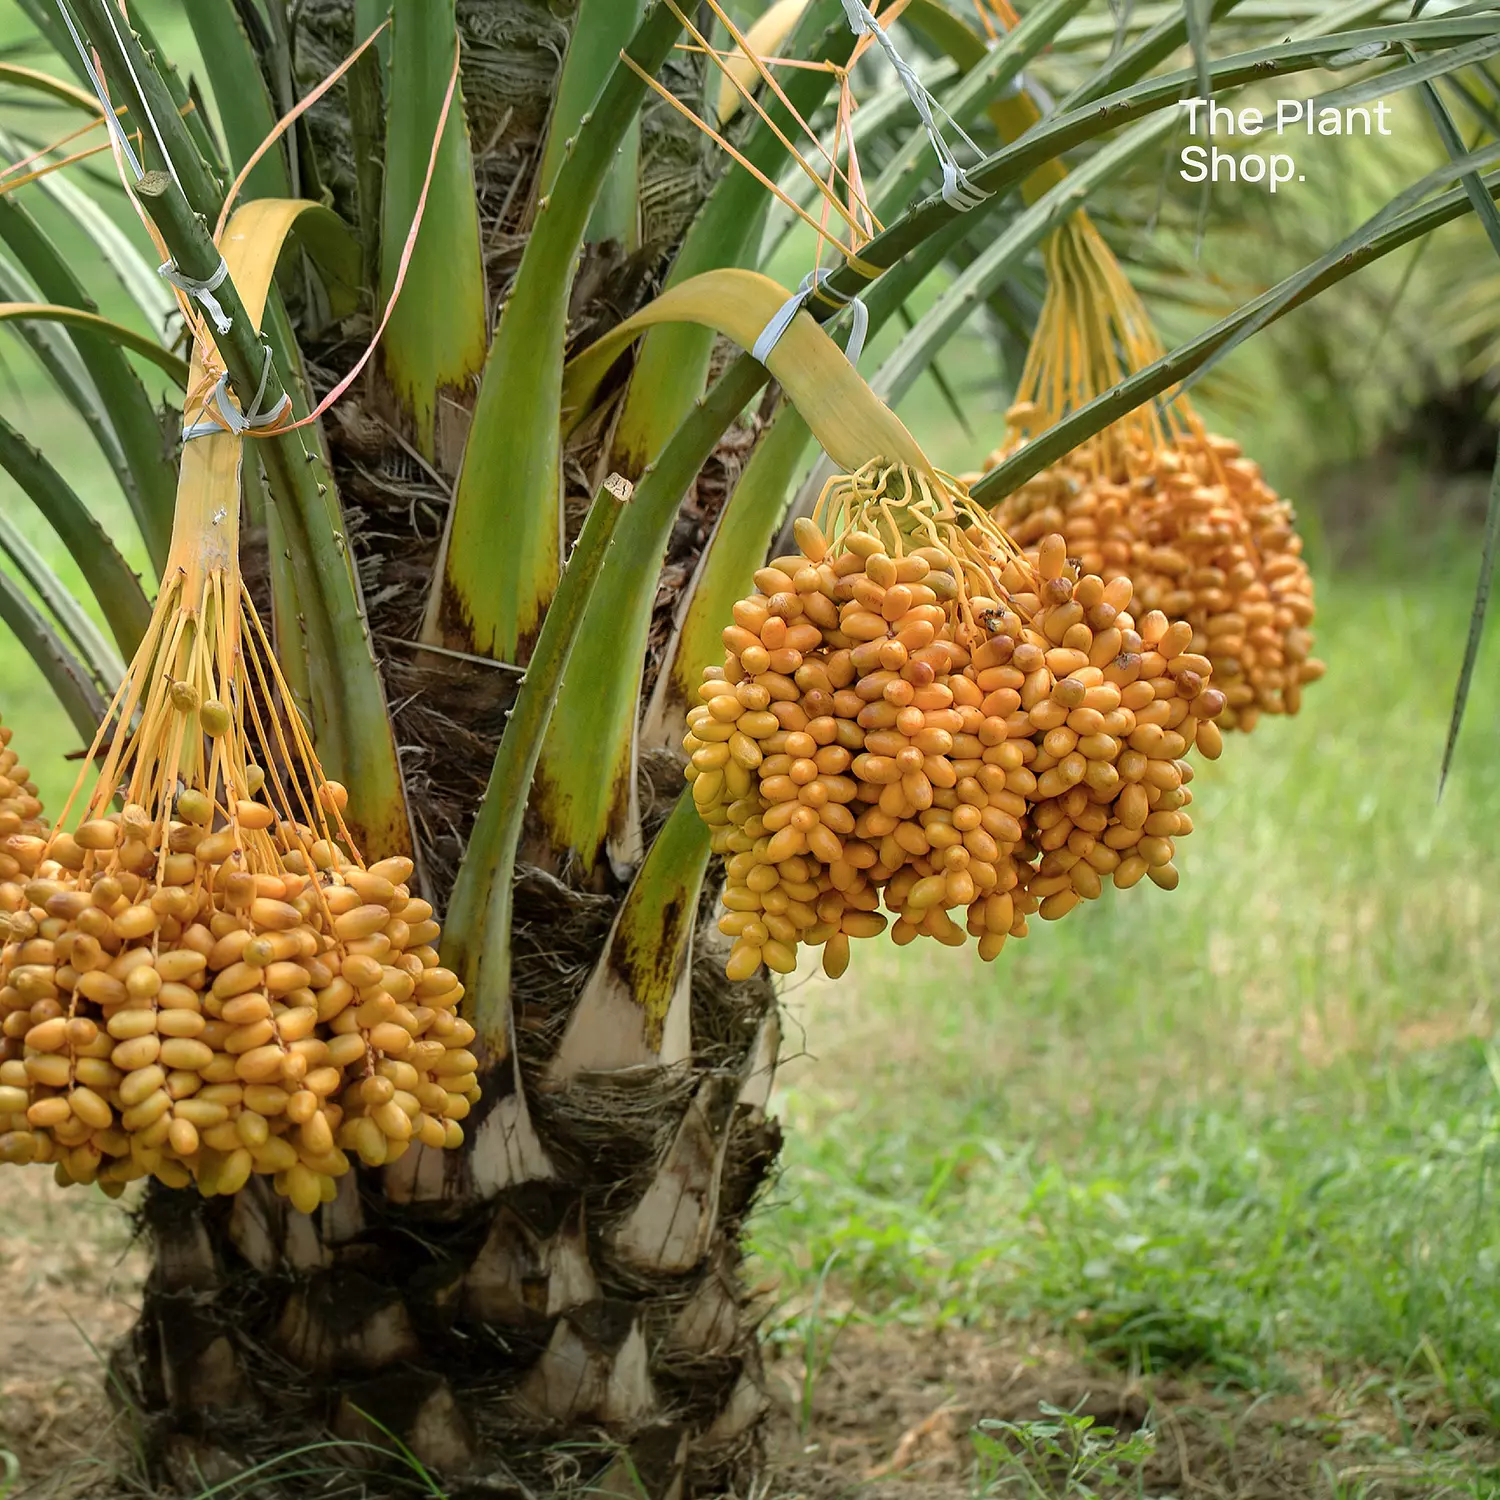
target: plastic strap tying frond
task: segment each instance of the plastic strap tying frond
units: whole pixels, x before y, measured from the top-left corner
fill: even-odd
[[[57,0],[58,9],[72,38],[100,104],[106,124],[137,182],[143,178],[144,170],[120,124],[93,59],[63,0]]]
[[[284,394],[274,410],[263,414],[260,409],[272,367],[272,349],[264,344],[264,359],[261,379],[254,398],[248,410],[242,411],[234,405],[228,393],[228,373],[221,374],[204,409],[215,408],[219,414],[219,419],[207,418],[194,423],[183,432],[183,442],[225,432],[238,437],[249,430],[268,427],[278,422],[291,405],[290,397]]]
[[[179,189],[185,192],[174,163],[136,71],[128,49],[121,36],[113,2],[107,3],[104,7],[115,41],[138,96],[145,119],[169,173]],[[112,114],[107,98],[100,97],[105,106],[107,114]]]
[[[868,35],[879,45],[897,74],[925,129],[942,171],[942,197],[955,211],[968,212],[993,195],[969,181],[934,119],[934,110],[941,114],[976,155],[981,157],[983,152],[932,96],[869,9],[863,0],[841,0],[850,29],[857,35]]]
[[[170,260],[160,265],[157,270],[162,278],[201,304],[212,319],[219,334],[228,333],[233,325],[232,320],[224,311],[214,293],[227,277],[229,268],[222,256],[218,266],[210,277],[200,280],[186,275]]]
[[[797,314],[814,293],[834,302],[851,307],[852,325],[845,352],[851,364],[856,364],[862,351],[868,327],[868,308],[858,297],[845,294],[823,284],[833,272],[824,266],[804,277],[797,291],[788,298],[769,321],[752,348],[752,357],[761,363],[765,362]]]

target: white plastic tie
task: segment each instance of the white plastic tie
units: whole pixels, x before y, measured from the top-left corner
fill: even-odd
[[[131,77],[145,117],[167,169],[178,189],[186,195],[174,164],[130,57],[129,49],[125,46],[114,11],[112,0],[106,0],[104,9],[121,56]]]
[[[229,274],[227,262],[221,257],[218,267],[211,276],[203,280],[193,278],[180,271],[173,262],[169,261],[159,266],[158,271],[162,278],[200,303],[213,321],[219,334],[228,333],[233,325],[214,294]]]
[[[261,413],[260,408],[272,369],[272,352],[269,345],[264,345],[264,359],[261,380],[248,411],[243,411],[230,400],[227,372],[220,375],[209,401],[218,411],[223,421],[207,418],[194,423],[182,432],[183,441],[224,433],[239,437],[247,430],[264,428],[275,424],[290,406],[290,397],[284,394],[274,410],[268,413]]]
[[[108,127],[138,183],[144,176],[144,170],[121,126],[90,53],[63,0],[56,0],[57,6],[82,61],[99,102]],[[104,8],[113,35],[133,84],[148,126],[169,173],[181,191],[182,185],[176,169],[121,35],[111,0]]]
[[[847,21],[855,36],[868,35],[876,41],[895,70],[925,129],[942,171],[942,197],[955,211],[968,212],[993,195],[971,182],[946,141],[934,117],[934,109],[941,113],[963,141],[979,156],[983,155],[979,148],[935,100],[862,0],[841,0]]]
[[[98,99],[105,122],[137,182],[143,178],[144,170],[122,128],[89,52],[63,0],[57,0],[58,9],[71,36]]]
[[[845,352],[851,364],[856,364],[862,351],[868,327],[868,309],[861,300],[822,285],[833,274],[830,268],[822,267],[804,277],[797,291],[787,299],[769,321],[752,347],[752,357],[764,364],[797,314],[819,288],[824,297],[851,308],[852,324]]]

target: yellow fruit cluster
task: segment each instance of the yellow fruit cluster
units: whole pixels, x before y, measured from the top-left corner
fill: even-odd
[[[0,1163],[51,1163],[60,1183],[98,1183],[112,1194],[143,1176],[210,1195],[234,1193],[259,1174],[305,1213],[331,1198],[353,1155],[374,1168],[417,1146],[456,1148],[479,1090],[473,1028],[457,1012],[464,988],[438,958],[439,927],[429,903],[410,893],[411,860],[401,855],[364,867],[345,822],[346,788],[324,777],[255,611],[230,565],[203,568],[193,553],[167,573],[143,643],[87,758],[74,799],[93,781],[76,825],[66,807],[54,830],[25,822],[34,804],[0,794],[0,1145]]]
[[[17,871],[0,889],[0,1162],[54,1162],[60,1181],[116,1186],[148,1174],[179,1188],[195,1181],[204,1194],[236,1192],[253,1173],[266,1174],[304,1212],[329,1198],[353,1151],[371,1166],[393,1160],[415,1143],[454,1147],[478,1090],[472,1028],[455,1014],[462,987],[437,961],[431,906],[407,892],[411,861],[397,857],[363,869],[307,828],[286,831],[279,875],[245,869],[245,845],[278,821],[265,803],[245,799],[219,820],[200,793],[183,791],[174,817],[160,829],[139,805],[86,821],[72,834],[12,834],[2,847]]]
[[[1110,581],[1128,576],[1140,611],[1158,610],[1193,627],[1190,650],[1212,662],[1215,683],[1227,700],[1222,727],[1250,730],[1262,713],[1297,713],[1304,685],[1322,676],[1324,665],[1312,657],[1313,589],[1291,507],[1266,484],[1260,469],[1233,441],[1209,434],[1180,390],[1168,404],[1144,403],[999,501],[993,516],[1024,547],[1059,532],[1084,571]],[[1108,246],[1081,211],[1062,224],[1046,241],[1047,293],[1008,418],[1006,442],[988,458],[986,471],[1135,372],[1146,368],[1165,354],[1149,315]]]
[[[1312,657],[1313,587],[1290,506],[1266,484],[1259,467],[1229,438],[1188,434],[1165,445],[1126,449],[1123,477],[1100,476],[1097,454],[1075,456],[1034,477],[996,507],[995,516],[1023,546],[1060,531],[1083,568],[1108,580],[1129,576],[1139,605],[1188,622],[1193,630],[1191,649],[1211,660],[1216,684],[1228,699],[1222,727],[1251,730],[1261,713],[1297,713],[1304,685],[1324,675],[1324,663]],[[998,449],[985,466],[993,467],[1006,453]],[[1031,414],[1013,409],[1012,416],[1024,421]]]
[[[694,799],[727,863],[721,930],[735,939],[727,972],[745,978],[762,964],[790,973],[799,943],[824,946],[824,968],[836,976],[848,962],[849,939],[884,932],[883,898],[898,945],[924,935],[955,947],[976,936],[983,959],[996,958],[1009,936],[1025,936],[1029,913],[1056,919],[1112,883],[1127,888],[1146,874],[1166,889],[1176,885],[1173,840],[1190,832],[1187,749],[1215,756],[1221,746],[1213,719],[1225,706],[1203,657],[1187,651],[1191,628],[1154,611],[1135,621],[1128,580],[1077,575],[1058,536],[1029,556],[1012,555],[985,524],[922,528],[919,517],[901,525],[845,526],[831,546],[814,521],[798,522],[799,551],[756,573],[757,592],[736,604],[723,666],[707,669],[684,743]]]
[[[0,723],[0,880],[12,879],[20,870],[19,864],[4,851],[3,841],[16,834],[36,835],[43,830],[42,805],[37,795],[37,788],[29,779],[29,770],[20,763],[18,753],[10,748],[13,732],[8,726]]]

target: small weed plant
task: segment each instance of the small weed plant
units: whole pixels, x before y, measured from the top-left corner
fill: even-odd
[[[971,1435],[975,1456],[974,1496],[979,1500],[999,1500],[1003,1497],[1025,1497],[1029,1500],[1093,1500],[1106,1494],[1119,1494],[1123,1486],[1139,1486],[1139,1472],[1155,1448],[1155,1434],[1147,1427],[1127,1435],[1110,1426],[1097,1425],[1093,1417],[1042,1402],[1040,1419],[1014,1422],[995,1419],[981,1420]]]

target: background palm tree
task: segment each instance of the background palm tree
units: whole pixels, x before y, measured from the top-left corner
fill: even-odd
[[[716,267],[776,265],[786,214],[639,76],[648,73],[698,115],[715,112],[719,80],[667,5],[580,0],[569,16],[531,0],[394,0],[390,30],[251,172],[245,198],[322,200],[348,229],[313,214],[281,261],[264,326],[295,409],[309,411],[369,341],[392,289],[423,186],[459,34],[463,64],[404,289],[371,370],[313,430],[256,444],[246,471],[246,572],[329,771],[349,786],[371,856],[411,848],[490,1052],[484,1094],[462,1159],[416,1150],[391,1169],[346,1177],[340,1197],[309,1220],[253,1186],[230,1201],[153,1190],[143,1208],[157,1258],[139,1328],[115,1368],[142,1420],[151,1475],[181,1489],[333,1433],[344,1493],[394,1493],[404,1478],[360,1475],[388,1429],[457,1496],[599,1487],[664,1495],[737,1491],[753,1482],[764,1399],[739,1246],[742,1222],[775,1161],[777,1129],[765,1112],[779,1039],[770,980],[725,981],[705,835],[679,791],[683,704],[815,450],[811,430],[757,364],[696,324],[659,326],[582,411],[563,414],[563,362],[677,281]],[[1163,109],[1199,88],[1210,51],[1198,7],[1155,6],[1116,22],[1085,0],[1048,0],[991,41],[970,7],[912,0],[899,35],[954,118],[994,152],[971,174],[992,196],[966,216],[929,195],[933,167],[904,90],[875,60],[861,66],[861,150],[883,232],[860,255],[883,273],[862,293],[874,325],[914,323],[870,382],[894,401],[983,307],[1018,348],[1041,291],[1034,249],[1079,202],[1071,186],[1010,192],[1068,150],[1087,193],[1113,183],[1111,203],[1141,201],[1162,171]],[[364,0],[195,0],[189,11],[218,125],[138,17],[116,37],[107,0],[74,0],[71,8],[151,166],[175,169],[142,195],[182,270],[205,246],[228,180],[268,133],[387,13]],[[89,632],[44,564],[0,535],[31,589],[0,575],[7,620],[47,669],[86,741],[139,634],[143,593],[47,459],[0,425],[0,463],[70,542],[114,640]],[[1402,45],[1470,83],[1497,51],[1491,13],[1401,19],[1386,5],[1220,6],[1212,33],[1217,84],[1309,71],[1365,45],[1357,66],[1422,81]],[[95,433],[157,566],[170,528],[178,449],[175,411],[161,423],[120,338],[50,316],[15,323]],[[82,307],[93,297],[26,198],[57,189],[52,178],[0,197],[0,236],[11,301]],[[152,267],[84,192],[49,205],[107,246],[138,310],[126,320],[171,341]],[[1471,210],[1463,189],[1439,181],[1362,238],[1383,254]],[[811,0],[777,51],[842,66],[854,44],[840,0]],[[792,169],[774,130],[744,108],[726,127],[743,157],[774,178]],[[637,486],[604,546],[571,552],[614,472]],[[1038,125],[1006,106],[1007,86],[1024,70],[1040,71],[1062,102]],[[222,346],[242,406],[255,395],[254,330],[243,317]],[[826,122],[835,74],[789,69],[784,86],[803,114]],[[20,3],[83,86],[78,53],[50,0]],[[1213,353],[1211,341],[1156,374],[1162,389]],[[1068,448],[1109,415],[1084,411],[1059,441]],[[841,266],[833,285],[851,295],[868,279]],[[271,1471],[258,1493],[306,1493]],[[1289,18],[1315,35],[1285,44]]]

